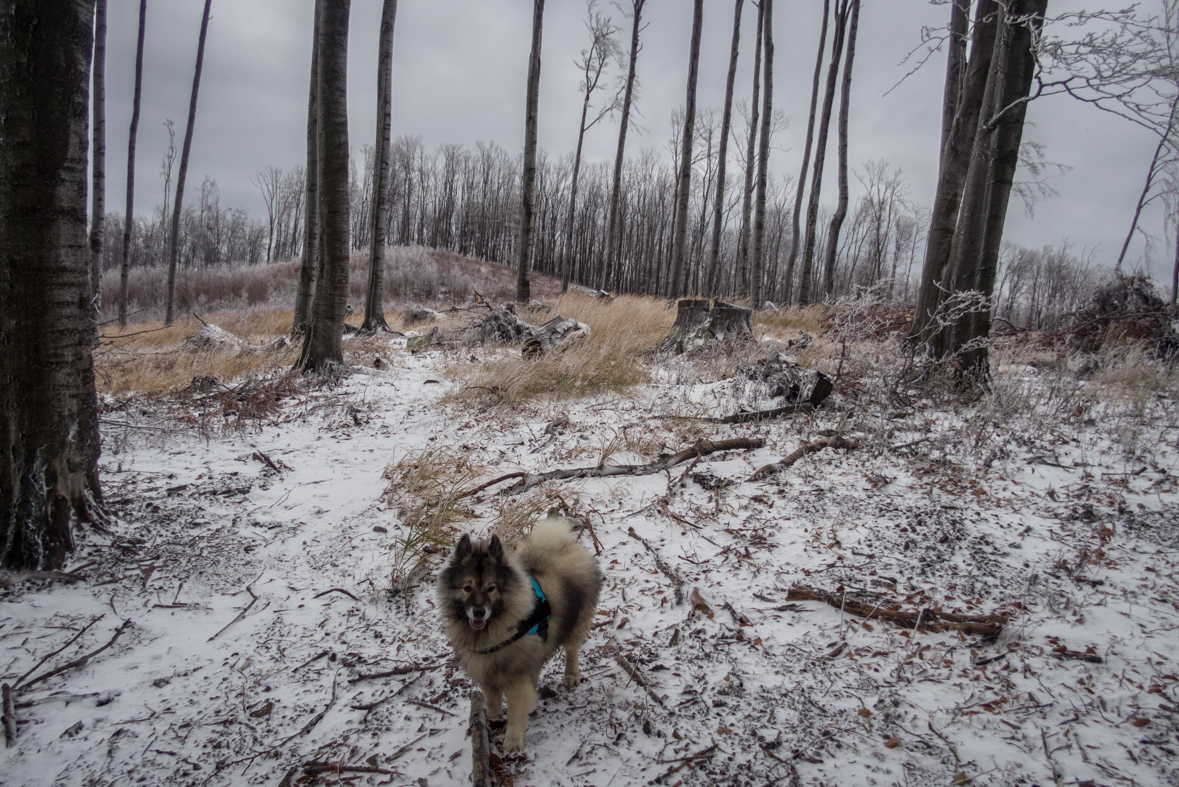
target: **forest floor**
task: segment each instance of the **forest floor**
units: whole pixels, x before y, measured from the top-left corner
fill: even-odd
[[[2,755],[0,783],[8,785],[464,785],[471,777],[470,684],[442,636],[433,587],[451,532],[516,532],[554,505],[587,522],[579,537],[597,553],[606,578],[596,626],[583,650],[581,686],[563,689],[559,656],[544,670],[542,706],[530,721],[524,755],[502,756],[502,726],[491,730],[495,779],[504,785],[1179,785],[1179,403],[1174,374],[1129,351],[1087,366],[998,348],[992,387],[969,395],[904,382],[896,340],[818,341],[804,361],[842,372],[831,399],[812,414],[730,426],[703,419],[773,404],[756,385],[728,376],[729,353],[641,357],[642,380],[509,402],[478,374],[495,363],[518,363],[518,348],[456,347],[409,353],[403,336],[346,339],[348,369],[331,377],[301,378],[274,367],[227,380],[198,380],[168,393],[104,393],[102,481],[115,520],[107,533],[80,529],[69,582],[8,575],[0,594],[0,676],[16,687],[17,739]],[[761,449],[714,453],[657,474],[549,482],[517,495],[508,482],[463,499],[460,492],[507,472],[648,462],[697,442],[742,437],[764,439]],[[1007,616],[997,637],[929,627],[931,613]],[[844,436],[854,448],[817,450],[762,481],[753,471],[820,437]],[[771,355],[802,334],[784,324],[760,328],[752,355]],[[851,613],[864,606],[927,616],[918,630]],[[828,593],[836,605],[794,599],[800,586]],[[38,677],[93,652],[88,661],[43,680]]]

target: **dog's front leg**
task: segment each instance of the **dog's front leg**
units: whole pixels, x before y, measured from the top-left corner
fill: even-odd
[[[529,678],[526,676],[507,687],[506,691],[507,707],[507,724],[505,734],[504,750],[508,753],[522,751],[524,747],[524,742],[529,714],[536,709],[539,699],[537,692]]]
[[[492,689],[485,686],[482,687],[486,702],[486,715],[489,720],[498,720],[501,716],[503,704],[503,693],[497,689]]]

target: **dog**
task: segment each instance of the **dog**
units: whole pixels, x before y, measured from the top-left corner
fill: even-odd
[[[568,520],[552,516],[538,523],[517,549],[506,548],[497,536],[474,542],[469,535],[463,535],[438,580],[438,598],[446,633],[462,667],[484,692],[489,719],[498,719],[506,696],[507,712],[504,752],[523,751],[528,715],[538,707],[538,687],[541,668],[559,647],[565,650],[564,686],[571,689],[580,682],[579,651],[592,626],[603,579],[595,558],[574,539]]]

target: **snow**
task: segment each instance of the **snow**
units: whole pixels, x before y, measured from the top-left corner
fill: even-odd
[[[612,438],[626,437],[611,463],[641,462],[643,441],[675,452],[701,438],[764,437],[762,450],[710,455],[662,474],[547,484],[591,522],[606,580],[597,626],[583,650],[582,686],[560,689],[560,656],[544,670],[545,697],[529,724],[525,755],[495,760],[502,783],[582,785],[709,784],[1172,784],[1179,781],[1179,610],[1174,567],[1179,550],[1179,445],[1173,391],[1140,403],[1085,404],[1076,385],[1026,367],[1005,367],[995,393],[976,402],[920,400],[907,409],[852,403],[841,390],[816,414],[738,427],[662,418],[667,415],[720,415],[759,401],[747,382],[690,384],[674,369],[631,394],[476,412],[443,396],[461,386],[444,372],[456,359],[433,351],[412,356],[393,347],[389,371],[358,369],[331,385],[301,389],[262,422],[213,429],[204,421],[128,407],[105,435],[102,483],[118,520],[109,534],[81,531],[74,559],[86,582],[15,581],[0,598],[3,681],[13,683],[96,618],[78,642],[35,669],[30,679],[106,644],[125,619],[132,622],[112,647],[77,668],[17,692],[19,737],[3,754],[0,783],[13,786],[130,784],[223,785],[309,783],[308,762],[374,767],[395,773],[320,774],[317,784],[466,784],[470,774],[469,682],[453,663],[434,607],[432,582],[444,552],[407,594],[389,593],[401,522],[385,498],[384,468],[410,452],[436,446],[471,455],[495,474],[593,465]],[[915,632],[786,596],[800,584],[920,610],[1011,616],[997,641],[962,634]],[[828,429],[857,441],[856,450],[815,452],[764,483],[745,479]],[[632,528],[698,593],[709,612],[675,602],[671,583]],[[471,530],[485,533],[505,503],[494,488],[472,500]],[[651,693],[622,671],[619,654],[637,666]],[[550,441],[544,427],[563,414],[571,422]],[[382,678],[360,677],[400,667],[424,668]],[[493,750],[502,755],[502,727],[493,729]]]

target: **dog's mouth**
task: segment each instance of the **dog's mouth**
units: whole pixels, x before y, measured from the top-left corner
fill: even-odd
[[[486,620],[484,619],[469,618],[469,623],[471,627],[477,630],[483,629],[486,625]]]

